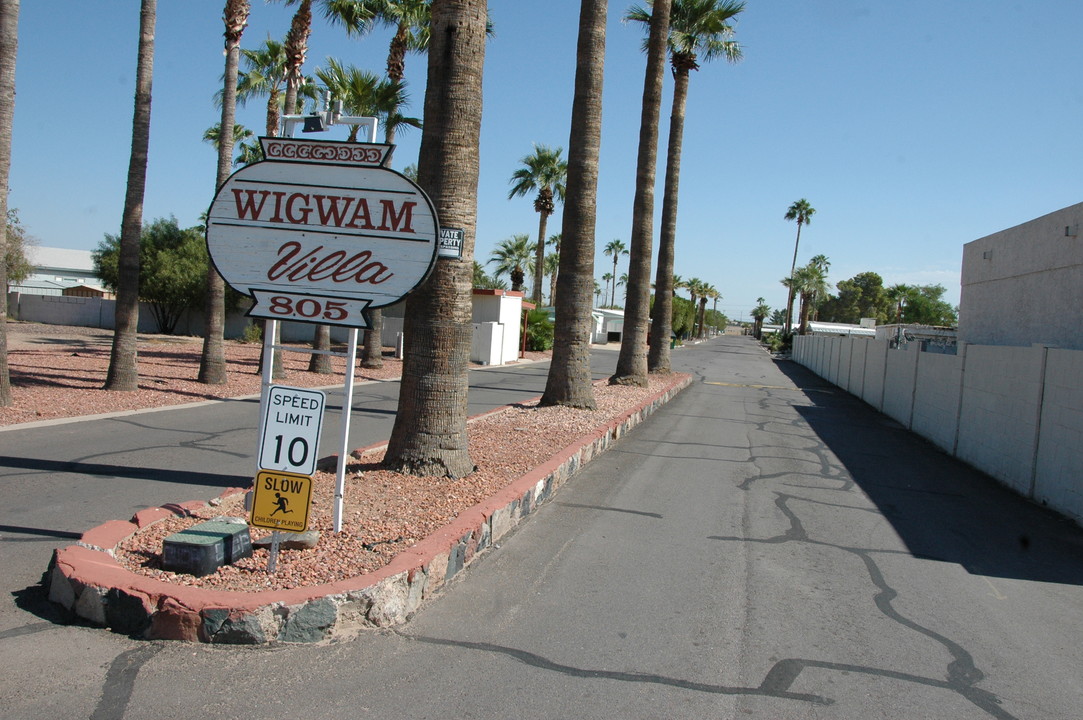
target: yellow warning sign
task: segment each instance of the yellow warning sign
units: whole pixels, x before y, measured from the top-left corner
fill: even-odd
[[[253,491],[250,524],[255,527],[288,532],[300,533],[307,530],[313,478],[309,476],[283,472],[262,470],[258,473]]]

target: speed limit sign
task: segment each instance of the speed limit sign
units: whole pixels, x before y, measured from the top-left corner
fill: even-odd
[[[315,472],[320,434],[326,395],[321,391],[276,385],[272,385],[269,390],[263,425],[263,433],[260,441],[259,464],[260,469],[290,472],[310,476]]]

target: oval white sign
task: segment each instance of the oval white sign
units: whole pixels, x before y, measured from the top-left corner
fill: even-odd
[[[242,168],[228,178],[215,197],[208,214],[207,245],[212,260],[227,284],[258,301],[249,315],[311,322],[367,327],[360,311],[396,303],[425,281],[437,257],[439,229],[434,207],[421,189],[406,177],[383,166],[391,146],[385,145],[261,137],[266,160]]]

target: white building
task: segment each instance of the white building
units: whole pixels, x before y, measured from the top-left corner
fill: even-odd
[[[102,282],[95,274],[91,251],[46,247],[29,247],[28,258],[33,268],[32,274],[21,283],[11,285],[8,289],[12,292],[41,295],[63,295],[65,289],[81,286],[88,286],[92,288],[102,288]]]

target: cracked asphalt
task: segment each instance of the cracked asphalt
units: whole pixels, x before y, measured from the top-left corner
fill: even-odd
[[[82,456],[78,462],[34,458],[24,437],[0,432],[0,477],[7,498],[0,510],[0,567],[9,598],[0,609],[0,700],[4,717],[174,718],[395,717],[422,718],[1075,718],[1083,707],[1083,530],[1056,515],[1023,501],[792,362],[774,361],[747,337],[724,337],[674,352],[675,369],[695,373],[696,383],[581,472],[559,495],[404,626],[324,646],[230,647],[145,642],[90,628],[58,624],[35,584],[49,550],[104,518],[82,519],[71,499],[94,487],[120,518],[156,495],[234,484],[229,468],[239,440],[225,432],[203,436],[156,417],[147,440],[177,460],[168,469],[138,464],[138,448]],[[41,493],[20,490],[37,476]],[[224,470],[205,460],[221,456]],[[44,482],[55,473],[66,482]]]

